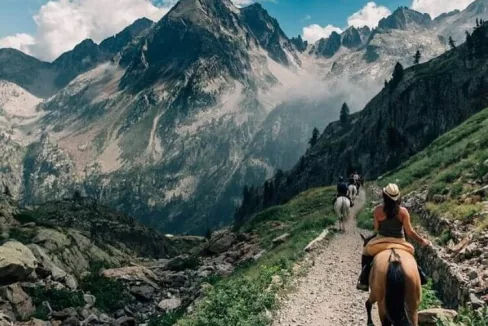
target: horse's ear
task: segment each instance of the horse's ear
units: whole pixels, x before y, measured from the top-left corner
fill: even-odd
[[[365,240],[366,242],[366,239],[363,234],[360,234],[360,235],[364,242]]]

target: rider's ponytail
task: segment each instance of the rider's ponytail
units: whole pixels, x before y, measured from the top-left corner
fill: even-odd
[[[393,219],[398,217],[400,209],[401,199],[399,199],[395,201],[393,200],[388,196],[384,193],[383,192],[384,206],[383,210],[387,217],[387,219]]]

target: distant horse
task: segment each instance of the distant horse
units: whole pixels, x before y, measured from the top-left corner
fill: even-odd
[[[337,215],[339,223],[339,230],[344,231],[345,231],[345,223],[344,225],[345,220],[349,217],[350,211],[350,206],[351,202],[350,201],[347,197],[342,196],[337,198],[334,205],[334,209]]]
[[[412,254],[406,251],[398,249],[387,249],[376,255],[373,264],[369,277],[370,291],[370,296],[366,303],[366,307],[368,320],[367,326],[374,326],[372,319],[372,307],[374,303],[378,303],[379,315],[382,326],[418,326],[418,311],[421,300],[422,290],[421,282],[416,262]],[[361,234],[365,246],[372,238],[365,239]]]
[[[351,200],[354,205],[354,203],[356,198],[358,194],[358,191],[356,186],[352,183],[351,182],[348,186],[348,190],[347,194]]]

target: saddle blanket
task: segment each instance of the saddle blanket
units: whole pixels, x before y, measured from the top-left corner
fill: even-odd
[[[372,240],[364,247],[363,254],[369,256],[374,256],[383,251],[392,249],[403,250],[410,253],[410,254],[414,255],[415,250],[412,244],[403,239],[394,238],[378,236]]]

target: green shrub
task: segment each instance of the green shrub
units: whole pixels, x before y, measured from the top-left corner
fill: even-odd
[[[479,310],[467,309],[465,308],[460,311],[458,316],[454,322],[450,322],[443,320],[437,321],[437,326],[484,326],[488,325],[488,307],[485,307]]]
[[[85,304],[82,293],[77,291],[71,291],[64,289],[47,289],[38,287],[36,288],[26,289],[26,290],[33,300],[34,305],[38,307],[39,310],[43,303],[41,302],[48,301],[50,305],[53,310],[62,310],[69,307],[81,307]],[[40,310],[38,312],[41,316],[43,312]]]
[[[423,287],[422,294],[422,299],[420,307],[420,310],[422,310],[439,307],[441,306],[441,302],[437,296],[437,294],[435,290],[433,290],[432,283],[433,282],[429,280],[428,284],[427,284]]]
[[[12,227],[9,231],[9,238],[17,241],[26,245],[30,243],[35,234],[35,231],[31,229],[13,228]]]
[[[83,279],[82,280],[80,285],[83,290],[90,293],[96,297],[96,301],[95,306],[102,311],[109,313],[112,313],[123,308],[130,301],[130,297],[126,291],[124,284],[121,281],[107,278],[97,273],[93,273]]]
[[[274,291],[269,290],[273,275],[279,274],[279,267],[267,268],[263,266],[259,271],[258,277],[246,276],[232,278],[219,283],[211,290],[205,301],[203,301],[196,313],[189,318],[181,320],[179,325],[186,326],[226,326],[230,325],[253,326],[262,326],[269,325],[270,320],[264,312],[274,307],[276,298]]]
[[[23,224],[25,223],[36,222],[38,221],[38,218],[36,217],[34,212],[28,211],[23,211],[18,214],[14,215],[14,218],[19,222]]]
[[[443,231],[439,237],[438,236],[437,242],[439,245],[444,246],[448,244],[448,243],[452,238],[452,237],[451,233],[449,229],[447,229]]]

